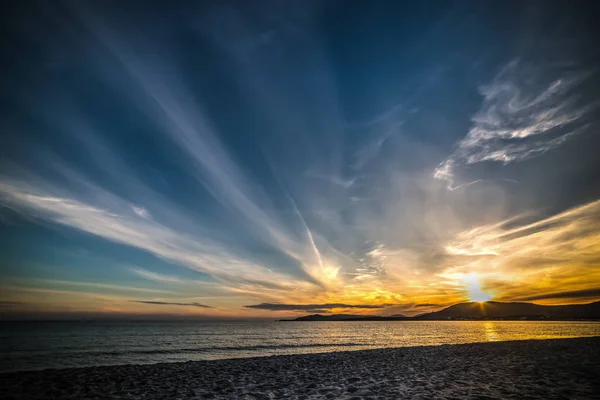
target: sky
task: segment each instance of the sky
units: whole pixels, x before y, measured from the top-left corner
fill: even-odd
[[[600,97],[600,49],[597,45],[597,7],[590,1],[571,6],[568,2],[388,1],[264,1],[246,2],[214,1],[134,2],[13,2],[2,5],[0,124],[0,318],[140,317],[267,318],[323,313],[414,315],[465,301],[526,301],[541,304],[589,303],[600,299]]]

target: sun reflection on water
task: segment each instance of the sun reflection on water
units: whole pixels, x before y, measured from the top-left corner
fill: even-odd
[[[494,322],[489,321],[484,323],[484,331],[485,333],[486,341],[491,342],[499,341],[501,339],[500,338],[496,330],[496,326]]]

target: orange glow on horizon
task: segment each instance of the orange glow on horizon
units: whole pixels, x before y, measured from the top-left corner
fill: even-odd
[[[343,263],[332,254],[322,253],[322,264],[309,266],[318,284],[287,276],[285,281],[277,280],[282,274],[273,275],[272,284],[269,288],[250,282],[239,284],[226,282],[212,283],[187,281],[166,276],[151,276],[154,282],[165,281],[150,288],[143,285],[149,278],[139,284],[122,285],[104,282],[81,282],[44,279],[6,279],[0,286],[4,302],[16,304],[2,309],[3,315],[21,310],[40,312],[110,312],[140,314],[169,314],[235,317],[279,317],[313,313],[309,308],[263,309],[245,307],[261,303],[280,304],[336,304],[340,306],[317,309],[320,313],[373,314],[391,315],[396,314],[412,315],[438,310],[447,306],[468,301],[483,302],[493,299],[500,302],[523,301],[546,305],[586,303],[600,300],[600,265],[597,256],[600,252],[600,201],[596,201],[536,222],[514,228],[506,228],[506,221],[462,231],[455,234],[448,245],[440,247],[446,252],[434,265],[423,264],[421,254],[409,249],[389,249],[382,245],[372,252],[384,273],[374,273],[366,269],[358,274],[347,274]],[[192,303],[206,304],[210,307],[203,308]]]

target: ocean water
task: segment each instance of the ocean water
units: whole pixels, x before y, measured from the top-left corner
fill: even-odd
[[[23,322],[0,323],[0,372],[88,366],[169,362],[291,354],[297,354],[382,348],[513,340],[600,336],[600,322],[479,321],[394,321],[358,322],[119,322]]]

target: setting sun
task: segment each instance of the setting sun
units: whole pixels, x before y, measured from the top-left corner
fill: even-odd
[[[472,274],[465,277],[464,280],[467,285],[468,296],[471,301],[478,302],[483,302],[491,300],[492,296],[482,290],[479,280],[479,276],[476,274]]]

